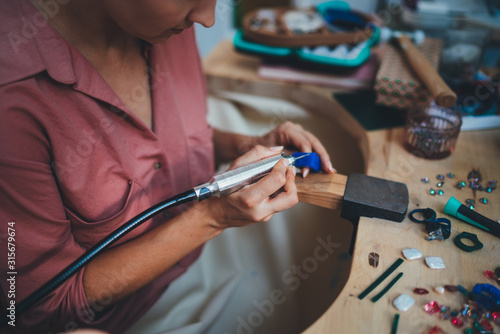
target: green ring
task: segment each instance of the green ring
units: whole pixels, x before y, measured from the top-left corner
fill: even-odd
[[[462,233],[456,236],[454,240],[455,245],[462,250],[468,252],[470,252],[481,249],[483,248],[483,244],[478,239],[477,235],[470,233],[466,232],[462,232]],[[474,244],[473,246],[469,246],[464,244],[461,240],[465,238],[473,242]]]

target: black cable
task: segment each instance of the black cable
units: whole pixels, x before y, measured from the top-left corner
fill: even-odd
[[[41,300],[57,288],[80,269],[87,264],[106,248],[111,245],[126,234],[146,221],[169,208],[198,199],[194,190],[189,190],[157,204],[137,215],[115,230],[73,262],[58,274],[37,290],[21,302],[16,308],[16,317],[18,317],[29,308]],[[210,197],[208,189],[203,188],[200,194],[203,199]],[[0,328],[7,324],[8,321],[7,314],[1,319]]]

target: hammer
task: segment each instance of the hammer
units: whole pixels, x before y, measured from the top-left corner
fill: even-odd
[[[361,216],[385,219],[393,221],[400,222],[404,219],[407,209],[409,201],[408,189],[405,184],[388,180],[357,173],[351,173],[349,177],[339,174],[327,174],[318,173],[314,174],[309,174],[307,178],[296,178],[299,201],[335,210],[341,209],[341,217],[355,222]]]
[[[423,54],[417,49],[410,39],[413,38],[417,45],[421,44],[425,38],[424,32],[418,30],[413,33],[404,33],[397,31],[393,31],[387,28],[382,28],[380,39],[384,41],[391,39],[396,39],[410,66],[425,85],[433,97],[437,105],[444,107],[450,107],[454,105],[457,99],[456,95],[442,79],[436,70]]]

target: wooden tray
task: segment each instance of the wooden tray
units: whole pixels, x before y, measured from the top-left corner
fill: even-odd
[[[320,28],[317,32],[300,34],[296,34],[287,27],[283,20],[283,14],[290,10],[298,10],[297,8],[289,7],[279,7],[275,8],[263,8],[254,10],[246,14],[243,19],[243,28],[245,39],[266,45],[282,47],[298,47],[327,45],[350,44],[356,44],[361,42],[370,38],[373,32],[372,28],[357,29],[349,32],[332,32],[326,27]],[[256,20],[260,10],[267,10],[274,11],[276,20],[275,24],[277,28],[275,32],[260,28],[252,28],[252,23]],[[351,12],[359,15],[368,23],[376,23],[375,18],[371,15],[357,11],[351,9]],[[316,11],[313,7],[304,11]]]

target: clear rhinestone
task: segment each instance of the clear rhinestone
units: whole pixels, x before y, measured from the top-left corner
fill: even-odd
[[[489,201],[485,198],[481,198],[480,197],[479,202],[483,204],[487,204],[488,202]]]
[[[424,183],[429,183],[429,181],[430,181],[428,177],[423,177],[422,179],[421,177],[421,182]]]
[[[443,174],[439,174],[435,177],[439,180],[444,180],[444,178],[445,178]]]
[[[447,173],[446,176],[451,179],[452,178],[456,177],[455,176],[454,173],[450,172],[451,173]]]
[[[438,187],[442,187],[444,184],[444,182],[440,182],[435,185]]]

